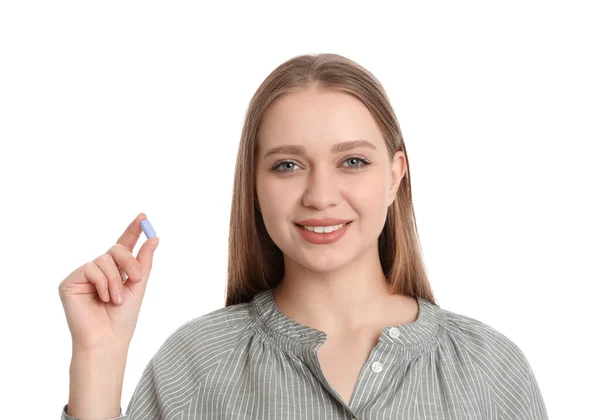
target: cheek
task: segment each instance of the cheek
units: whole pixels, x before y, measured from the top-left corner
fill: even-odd
[[[257,187],[257,194],[266,227],[270,223],[278,222],[282,220],[287,220],[287,218],[294,214],[293,208],[296,198],[293,191],[286,183],[275,180],[269,180],[265,177]]]
[[[385,225],[388,210],[387,203],[387,184],[384,176],[371,178],[369,182],[358,182],[346,190],[346,199],[356,216],[359,223],[355,225],[356,234],[368,240],[368,238],[375,237],[379,235]]]
[[[365,214],[371,214],[381,207],[386,207],[387,193],[387,183],[385,177],[374,174],[375,175],[354,180],[346,185],[345,190],[345,196],[350,204],[358,211],[362,209]]]

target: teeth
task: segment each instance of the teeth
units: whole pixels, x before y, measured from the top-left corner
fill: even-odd
[[[319,226],[315,227],[309,226],[304,226],[303,225],[304,229],[312,231],[318,233],[328,233],[339,229],[345,225],[346,224],[338,224],[340,225],[326,226]]]

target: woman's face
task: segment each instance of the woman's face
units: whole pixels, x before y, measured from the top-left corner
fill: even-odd
[[[285,256],[314,271],[326,271],[333,270],[356,258],[369,247],[377,245],[377,239],[385,224],[388,207],[392,204],[406,167],[404,153],[397,152],[391,165],[382,134],[366,106],[351,94],[323,88],[291,93],[280,97],[270,105],[263,117],[259,135],[256,159],[256,183],[258,203],[268,234]],[[341,238],[332,244],[314,244],[304,239],[296,224],[308,218],[338,218],[352,221]],[[369,142],[373,147],[363,146],[331,152],[335,144],[358,141]],[[295,145],[306,154],[296,154],[291,151],[268,154],[269,150],[286,145]]]

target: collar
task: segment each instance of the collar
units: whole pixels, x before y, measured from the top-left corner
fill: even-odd
[[[307,345],[311,347],[322,344],[326,341],[327,335],[321,331],[299,323],[287,317],[278,307],[273,296],[273,289],[268,289],[257,293],[249,303],[250,314],[256,326],[270,337],[292,351],[302,350]],[[417,319],[411,323],[399,325],[390,325],[383,329],[379,340],[402,348],[406,350],[413,350],[431,347],[438,342],[442,321],[442,309],[426,300],[416,296],[419,308]]]

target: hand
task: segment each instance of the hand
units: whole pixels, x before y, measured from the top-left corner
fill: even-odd
[[[73,350],[84,351],[127,350],[134,332],[152,265],[154,252],[158,244],[158,237],[152,237],[145,241],[136,257],[132,255],[133,249],[139,239],[141,232],[140,221],[146,219],[145,213],[140,213],[131,223],[113,246],[103,254],[77,268],[59,284],[59,293],[73,341]],[[128,279],[124,281],[122,277],[123,273],[127,273]],[[122,303],[118,303],[118,296],[122,296]]]

